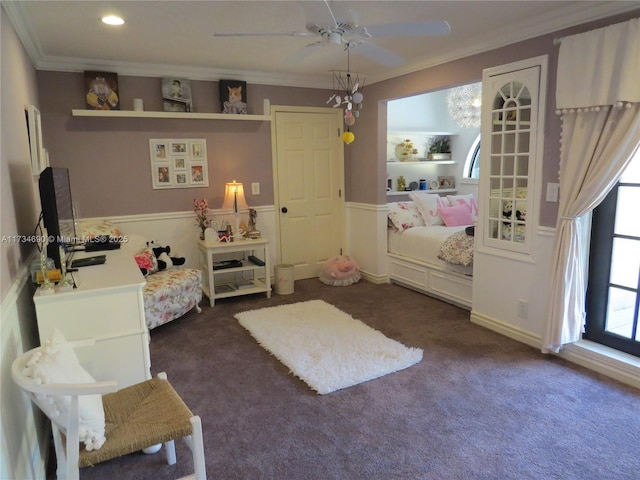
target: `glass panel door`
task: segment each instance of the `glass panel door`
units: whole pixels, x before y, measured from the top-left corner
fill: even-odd
[[[619,183],[593,212],[589,281],[587,296],[587,321],[585,337],[592,340],[635,355],[640,356],[640,329],[638,323],[638,314],[640,301],[640,223],[637,219],[637,209],[640,204],[640,150],[623,174]]]

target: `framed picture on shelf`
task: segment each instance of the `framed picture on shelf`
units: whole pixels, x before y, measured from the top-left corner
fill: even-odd
[[[162,77],[162,85],[163,107],[165,112],[193,112],[193,106],[190,80],[182,78],[166,77]]]
[[[233,80],[219,80],[219,86],[221,109],[222,113],[229,114],[247,114],[247,87],[246,82]]]
[[[453,176],[438,176],[438,179],[439,189],[451,189],[455,188],[455,177]]]
[[[152,180],[152,187],[156,189],[177,188],[209,187],[207,164],[206,139],[149,139]]]
[[[94,110],[120,110],[120,102],[117,73],[108,72],[86,71],[84,73],[85,80],[86,104],[87,109]]]

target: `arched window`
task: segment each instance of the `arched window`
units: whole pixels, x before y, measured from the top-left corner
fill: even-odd
[[[477,179],[479,178],[480,158],[480,142],[481,136],[479,133],[468,152],[463,174],[464,178]]]

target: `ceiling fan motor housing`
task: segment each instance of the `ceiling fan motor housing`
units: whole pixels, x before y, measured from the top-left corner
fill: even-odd
[[[309,32],[315,35],[319,35],[328,43],[334,44],[338,45],[342,43],[344,35],[348,35],[355,32],[356,27],[350,23],[342,22],[338,22],[335,26],[331,27],[314,24],[308,24],[306,27]]]

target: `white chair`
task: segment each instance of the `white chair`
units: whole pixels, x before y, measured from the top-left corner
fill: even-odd
[[[79,468],[94,465],[101,462],[142,450],[153,445],[165,444],[167,463],[172,465],[176,463],[174,439],[183,438],[192,452],[195,472],[181,479],[206,480],[206,474],[201,419],[193,414],[170,384],[164,372],[154,378],[117,391],[116,381],[85,383],[38,383],[24,374],[25,367],[33,354],[38,352],[44,347],[38,347],[19,356],[12,364],[12,378],[28,395],[33,402],[50,418],[57,460],[57,479],[79,479]],[[105,394],[102,398],[104,407],[106,440],[99,450],[86,451],[79,442],[79,396]],[[62,429],[47,411],[46,399],[69,395],[70,401],[68,420]]]

